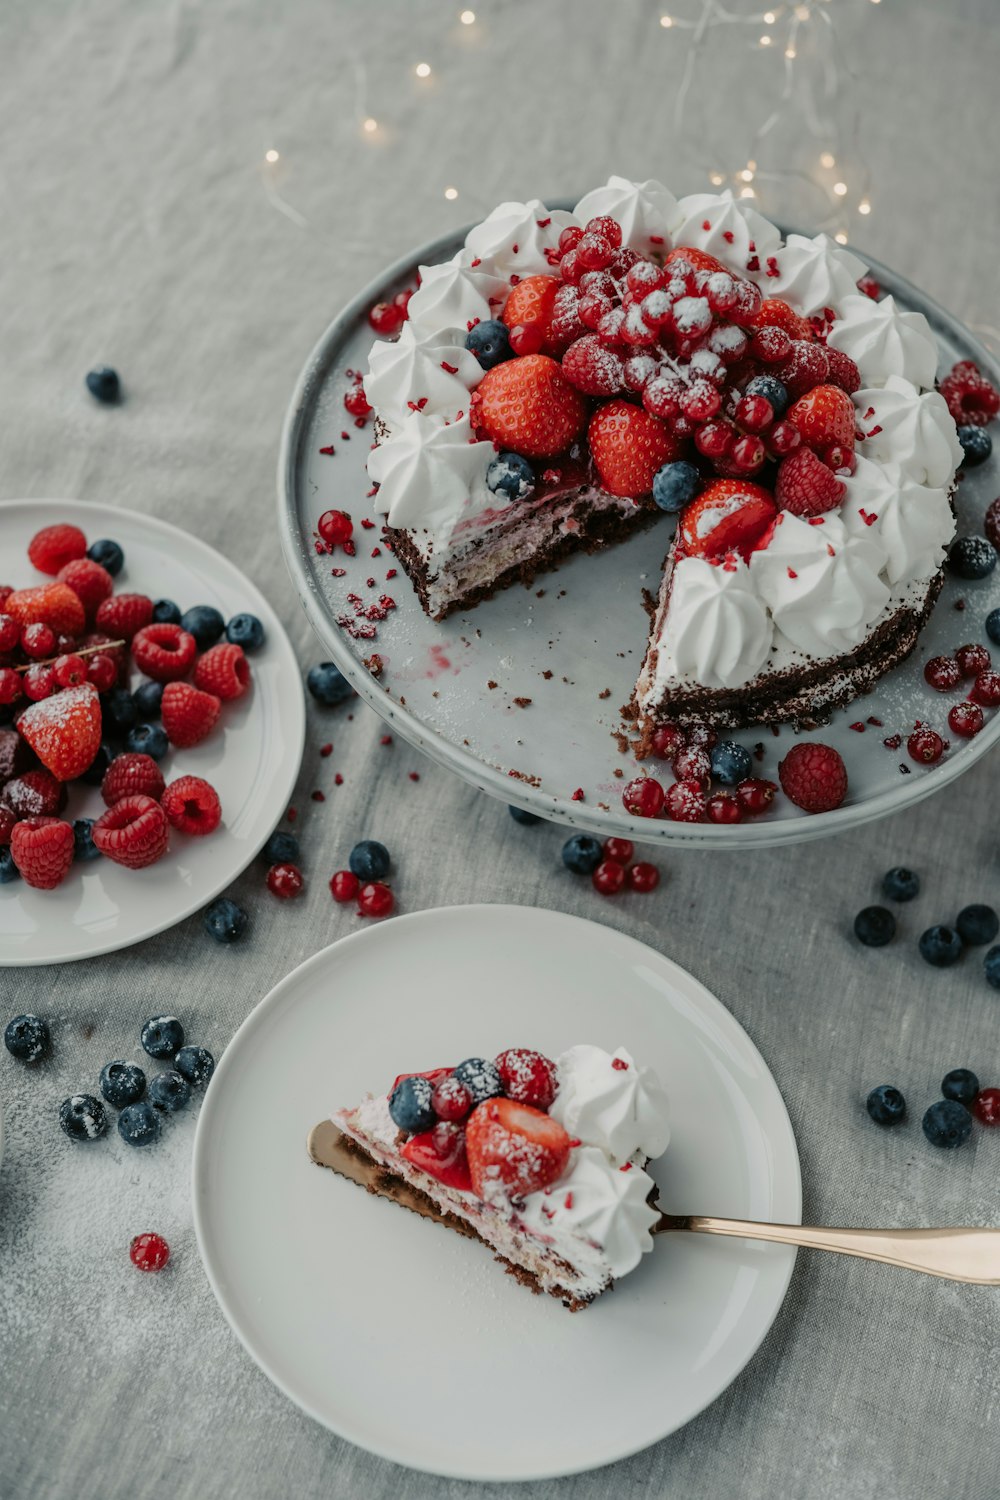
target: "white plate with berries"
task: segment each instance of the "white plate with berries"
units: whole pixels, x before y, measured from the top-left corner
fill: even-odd
[[[657,806],[635,816],[622,793],[640,769],[619,711],[631,699],[648,632],[642,592],[656,590],[671,525],[666,519],[605,551],[575,556],[525,589],[517,585],[439,623],[429,620],[403,570],[392,566],[372,510],[365,464],[372,443],[358,371],[366,369],[374,335],[369,314],[377,304],[391,305],[413,285],[417,266],[443,261],[461,246],[465,231],[428,244],[390,267],[353,300],[326,330],[306,364],[287,414],[279,472],[279,508],[285,556],[306,611],[341,671],[376,710],[422,750],[481,789],[528,812],[600,835],[711,847],[762,847],[831,835],[912,805],[952,781],[1000,740],[999,681],[988,680],[981,703],[966,704],[986,653],[1000,646],[1000,569],[973,582],[950,575],[914,653],[877,685],[803,738],[828,747],[815,766],[798,766],[787,778],[790,795],[775,794],[780,764],[796,740],[792,726],[752,728],[723,736],[740,748],[711,783],[712,803],[692,822],[674,783],[703,777],[704,741],[689,742],[689,770],[673,767],[674,751],[640,766],[662,785],[641,789]],[[901,308],[925,313],[938,346],[939,372],[970,358],[994,384],[1000,383],[997,365],[956,320],[893,271],[865,256],[879,285]],[[982,533],[984,512],[1000,487],[996,456],[963,471],[957,495],[959,534]],[[923,676],[928,661],[976,646],[965,667],[941,669],[936,689]],[[347,512],[331,556],[316,532],[324,512]],[[812,788],[824,810],[806,811],[791,800],[801,782],[806,801]],[[731,795],[742,778],[746,794]]]
[[[670,1144],[651,1168],[665,1207],[798,1223],[801,1209],[799,1164],[793,1133],[778,1088],[754,1044],[719,1001],[674,962],[624,934],[570,915],[523,907],[482,905],[434,910],[399,918],[340,940],[296,968],[259,1004],[235,1035],[217,1069],[199,1120],[193,1167],[193,1211],[202,1259],[223,1311],[250,1354],[275,1384],[317,1421],[377,1454],[420,1470],[475,1481],[537,1480],[592,1469],[650,1446],[695,1416],[733,1381],[762,1342],[781,1306],[794,1264],[794,1251],[770,1245],[669,1235],[592,1305],[576,1313],[506,1277],[485,1247],[384,1201],[314,1164],[306,1150],[308,1133],[336,1109],[387,1089],[401,1068],[433,1068],[471,1054],[490,1058],[514,1044],[554,1057],[581,1041],[612,1051],[623,1045],[658,1074],[669,1101]]]
[[[230,561],[193,536],[160,520],[123,509],[75,501],[25,500],[0,503],[0,548],[4,585],[0,593],[0,784],[0,965],[9,966],[67,962],[124,948],[172,926],[212,901],[258,853],[285,809],[300,763],[306,725],[301,676],[284,628],[264,598]]]

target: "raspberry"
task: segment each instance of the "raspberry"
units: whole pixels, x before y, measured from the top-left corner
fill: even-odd
[[[93,620],[101,603],[113,593],[113,580],[111,574],[99,564],[86,557],[80,557],[66,564],[58,573],[58,580],[68,585],[79,596],[88,620]]]
[[[58,818],[46,816],[27,817],[15,824],[11,836],[10,848],[14,863],[26,884],[38,889],[49,890],[59,885],[65,877],[73,861],[75,843],[72,826]]]
[[[704,820],[707,809],[707,801],[704,790],[698,781],[688,780],[675,783],[667,789],[665,800],[665,809],[667,817],[673,821],[696,823]]]
[[[84,533],[76,526],[69,524],[57,524],[42,529],[32,539],[28,547],[28,557],[35,568],[46,574],[57,575],[65,564],[85,556],[87,545]]]
[[[984,724],[984,717],[982,709],[978,704],[971,702],[963,702],[952,707],[948,715],[948,723],[953,733],[963,738],[971,738],[980,732]]]
[[[658,418],[624,400],[614,400],[598,408],[591,419],[588,430],[588,442],[601,485],[609,494],[637,498],[651,493],[655,473],[666,463],[679,457],[685,447]]]
[[[975,678],[981,673],[989,670],[992,664],[990,654],[986,647],[977,643],[971,643],[959,647],[955,654],[956,663],[963,677],[968,678]]]
[[[622,798],[623,806],[631,815],[641,817],[658,817],[663,807],[665,795],[663,785],[656,778],[640,777],[628,783],[623,791]]]
[[[230,701],[243,696],[250,682],[250,666],[240,645],[223,642],[212,647],[199,658],[195,667],[194,680],[196,687],[203,691],[213,694],[222,701]]]
[[[100,703],[96,689],[87,681],[78,686],[65,689],[34,704],[23,712],[18,722],[18,729],[45,767],[60,781],[72,780],[81,775],[92,763],[100,747],[102,720]]]
[[[802,446],[781,460],[774,494],[780,507],[800,517],[820,515],[837,507],[844,498],[845,485],[809,448]]]
[[[165,686],[161,702],[161,718],[170,743],[179,748],[188,748],[199,743],[209,735],[217,722],[221,705],[219,698],[182,682],[170,682]]]
[[[956,687],[963,675],[961,668],[954,657],[940,656],[928,660],[924,668],[924,679],[931,687],[940,692],[950,692]]]
[[[98,607],[95,617],[96,628],[117,640],[122,639],[130,642],[137,632],[151,623],[153,602],[144,595],[123,593],[106,598]]]
[[[829,368],[828,380],[830,384],[838,387],[850,396],[862,388],[862,381],[858,367],[854,360],[845,353],[828,345],[826,351]]]
[[[358,894],[358,910],[360,915],[377,918],[388,916],[394,908],[394,898],[389,887],[380,882],[370,882],[363,885]]]
[[[522,1048],[510,1048],[498,1055],[495,1062],[506,1097],[541,1110],[548,1110],[555,1099],[558,1083],[555,1065],[544,1055],[534,1050]]]
[[[742,821],[743,815],[742,805],[738,797],[731,793],[720,792],[710,797],[707,803],[707,813],[709,821],[718,824],[734,824]]]
[[[577,389],[588,395],[599,396],[611,396],[617,394],[623,387],[624,376],[622,359],[615,351],[608,349],[594,333],[589,333],[572,344],[565,352],[562,362],[562,369],[566,378]]]
[[[659,869],[651,863],[645,862],[637,862],[628,869],[627,878],[630,888],[641,893],[649,893],[657,887],[660,880]]]
[[[472,397],[471,416],[475,429],[505,449],[511,449],[530,459],[554,457],[566,450],[582,429],[587,417],[587,407],[582,395],[570,384],[556,361],[545,355],[537,354],[506,361],[487,371]]]
[[[935,764],[940,760],[944,752],[944,742],[939,734],[928,728],[920,728],[911,733],[907,740],[907,750],[911,759],[920,764]]]
[[[563,285],[554,298],[549,328],[549,342],[554,352],[560,352],[565,349],[578,338],[586,334],[587,328],[580,318],[580,299],[576,287],[569,285]]]
[[[150,797],[142,795],[126,796],[107,810],[95,823],[92,831],[95,845],[107,858],[130,869],[139,869],[153,864],[167,851],[169,827],[164,809]]]
[[[51,656],[55,649],[57,638],[50,626],[41,622],[36,622],[22,627],[20,644],[25,655],[31,659],[40,660]]]
[[[142,795],[160,802],[165,788],[165,780],[155,760],[148,755],[141,753],[124,753],[115,758],[104,775],[101,785],[101,796],[108,808],[128,796]]]
[[[979,673],[975,681],[971,695],[974,701],[982,706],[991,708],[1000,706],[1000,673],[990,670]]]
[[[774,782],[759,778],[749,778],[737,784],[736,793],[744,814],[751,816],[755,816],[767,811],[771,804],[778,789]]]
[[[35,769],[26,771],[6,783],[2,793],[3,803],[13,811],[18,818],[39,817],[53,817],[64,808],[67,798],[66,786],[45,769]]]
[[[194,637],[178,625],[169,623],[151,623],[138,630],[132,638],[131,649],[136,666],[147,676],[158,682],[164,683],[177,680],[186,676],[195,658],[197,647]]]
[[[830,746],[815,742],[802,742],[795,744],[779,765],[779,778],[783,791],[795,805],[810,813],[819,813],[833,810],[843,803],[848,787],[847,773],[841,755]]]
[[[332,898],[340,904],[354,899],[357,895],[360,887],[359,879],[350,870],[344,869],[334,873],[329,882]]]
[[[829,363],[825,350],[822,346],[802,340],[794,340],[789,358],[776,367],[775,372],[787,389],[791,398],[795,399],[805,394],[814,387],[828,381]]]
[[[1000,394],[980,371],[972,360],[958,362],[941,383],[939,389],[957,425],[986,426],[1000,410]]]
[[[134,1237],[131,1242],[129,1253],[131,1262],[138,1269],[145,1272],[158,1272],[168,1263],[170,1253],[168,1243],[157,1233],[144,1233]]]
[[[594,889],[600,894],[607,896],[617,894],[624,888],[626,877],[626,870],[624,866],[616,861],[609,859],[603,859],[592,872],[591,878]]]
[[[218,826],[221,820],[221,807],[219,798],[214,788],[202,778],[185,775],[169,785],[159,799],[171,826],[186,834],[202,836],[212,833]]]
[[[78,595],[65,583],[56,582],[39,587],[18,590],[10,594],[4,602],[5,613],[12,615],[23,626],[39,622],[46,624],[54,631],[76,637],[84,630],[86,624],[84,610]]]

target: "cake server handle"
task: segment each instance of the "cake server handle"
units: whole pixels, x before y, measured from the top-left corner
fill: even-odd
[[[653,1228],[653,1234],[682,1231],[772,1242],[860,1257],[951,1280],[988,1285],[1000,1285],[1000,1229],[972,1227],[873,1229],[822,1227],[746,1221],[704,1216],[676,1216],[663,1213]]]

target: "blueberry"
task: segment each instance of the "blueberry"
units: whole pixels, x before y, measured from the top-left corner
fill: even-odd
[[[514,821],[525,826],[531,826],[543,821],[539,815],[520,808],[513,805],[509,805],[508,810],[509,814]]]
[[[454,1074],[472,1093],[474,1106],[490,1098],[501,1096],[504,1092],[499,1072],[494,1062],[480,1058],[469,1058],[462,1062],[453,1070]]]
[[[148,1055],[157,1059],[172,1058],[184,1044],[184,1031],[181,1022],[173,1015],[160,1015],[147,1020],[141,1028],[141,1045]]]
[[[180,1073],[170,1070],[156,1075],[150,1080],[148,1092],[149,1101],[157,1109],[170,1113],[178,1112],[186,1107],[191,1097],[191,1086]]]
[[[240,613],[231,618],[225,628],[226,639],[231,643],[240,645],[246,653],[257,650],[263,645],[265,638],[264,626],[257,617],[249,613]]]
[[[431,1102],[433,1087],[428,1079],[418,1076],[412,1076],[403,1079],[397,1084],[389,1098],[389,1114],[399,1129],[415,1134],[431,1129],[436,1121],[436,1115]]]
[[[0,884],[10,883],[20,878],[20,873],[14,863],[9,845],[0,845]]]
[[[107,1116],[102,1102],[90,1094],[78,1094],[65,1099],[59,1108],[59,1123],[65,1134],[74,1140],[84,1142],[96,1140],[105,1134],[107,1127]]]
[[[767,375],[758,375],[751,379],[746,386],[745,394],[751,396],[762,396],[769,402],[776,418],[780,418],[787,408],[789,401],[789,393],[784,383],[775,377]]]
[[[926,930],[920,937],[919,948],[922,957],[930,964],[936,967],[946,967],[952,965],[961,957],[963,946],[961,938],[955,930],[943,925],[936,925]]]
[[[914,899],[920,891],[920,880],[917,874],[904,867],[894,867],[885,874],[882,883],[882,893],[888,899],[898,902],[907,902]]]
[[[905,1116],[906,1110],[905,1098],[899,1089],[891,1085],[880,1085],[870,1092],[866,1101],[866,1109],[872,1120],[880,1126],[891,1126],[901,1122]]]
[[[216,642],[224,632],[225,626],[224,618],[215,607],[204,605],[198,605],[189,609],[181,616],[180,623],[182,628],[194,637],[199,650],[204,650]]]
[[[743,746],[733,741],[719,741],[710,752],[712,775],[719,781],[726,785],[733,786],[751,775],[753,764],[750,751]]]
[[[120,393],[120,383],[118,374],[113,368],[106,366],[99,366],[89,371],[85,378],[87,388],[96,399],[104,403],[112,403],[118,400]]]
[[[990,612],[986,618],[985,625],[986,632],[990,640],[995,644],[1000,645],[1000,608],[996,608]]]
[[[388,872],[390,865],[390,855],[385,846],[376,840],[364,840],[355,845],[350,852],[348,863],[351,872],[363,882],[382,880]]]
[[[226,944],[234,942],[240,938],[248,925],[249,919],[247,912],[228,898],[220,898],[207,907],[203,914],[203,922],[207,932],[218,942]]]
[[[276,864],[287,863],[300,864],[300,848],[298,839],[292,834],[281,830],[276,830],[271,836],[263,848],[261,857],[270,866]]]
[[[984,462],[990,457],[992,450],[992,440],[985,428],[973,425],[958,426],[957,433],[964,455],[961,467],[966,468],[976,467]]]
[[[4,1044],[9,1053],[19,1060],[30,1063],[36,1062],[50,1050],[51,1041],[49,1028],[45,1020],[32,1014],[23,1014],[13,1018],[8,1024],[4,1032]]]
[[[102,742],[91,764],[81,778],[86,784],[99,786],[103,780],[104,776],[116,753],[115,749],[106,742]]]
[[[182,617],[180,608],[172,599],[162,598],[153,602],[152,623],[164,623],[180,625]]]
[[[658,470],[653,479],[652,494],[655,504],[662,510],[669,513],[679,512],[693,499],[701,482],[701,477],[694,465],[685,461],[676,461],[665,464]]]
[[[146,722],[157,720],[160,716],[164,684],[153,681],[145,681],[132,693],[138,719]]]
[[[1000,921],[995,910],[984,904],[974,904],[966,907],[960,912],[956,920],[955,927],[963,943],[968,946],[981,946],[992,942],[1000,931]]]
[[[318,703],[330,707],[335,706],[353,695],[353,688],[333,662],[323,662],[309,669],[306,679],[309,692]]]
[[[941,1091],[944,1098],[968,1105],[974,1100],[980,1089],[979,1078],[968,1068],[958,1068],[947,1072],[941,1084]]]
[[[1000,990],[1000,945],[990,949],[984,957],[984,969],[986,978],[991,987]]]
[[[959,538],[952,544],[948,556],[948,564],[952,573],[965,580],[977,580],[987,577],[995,568],[997,561],[997,552],[989,541],[983,536],[968,536]]]
[[[137,715],[132,695],[127,688],[116,687],[101,698],[102,708],[102,717],[104,725],[112,735],[125,736],[136,722]]]
[[[97,563],[113,576],[118,576],[124,564],[124,554],[120,545],[115,541],[108,539],[100,539],[91,544],[86,555],[92,560]]]
[[[145,1091],[146,1079],[143,1070],[136,1065],[123,1060],[116,1060],[105,1065],[100,1074],[100,1088],[104,1099],[114,1107],[121,1109],[141,1099]]]
[[[509,331],[502,321],[495,319],[488,319],[475,324],[466,337],[464,346],[472,352],[483,369],[488,370],[513,356],[509,341]]]
[[[157,762],[166,755],[169,748],[169,742],[165,731],[159,724],[147,723],[140,723],[129,731],[125,740],[127,751],[147,754]]]
[[[489,464],[486,475],[486,484],[491,493],[497,494],[510,501],[524,501],[530,498],[535,488],[535,472],[529,460],[514,452],[505,451],[498,454]]]
[[[854,932],[859,942],[868,947],[880,947],[889,943],[895,935],[896,927],[895,917],[888,909],[877,906],[871,906],[859,911],[854,922]]]
[[[962,1104],[950,1099],[944,1099],[931,1105],[924,1114],[922,1122],[923,1133],[931,1145],[945,1149],[953,1149],[963,1144],[969,1137],[972,1127],[972,1115]]]
[[[215,1061],[213,1055],[205,1048],[188,1045],[181,1048],[175,1056],[175,1070],[181,1074],[188,1083],[194,1086],[207,1085],[215,1070]]]
[[[160,1118],[153,1106],[146,1100],[127,1105],[119,1114],[117,1123],[119,1135],[128,1145],[138,1148],[149,1146],[157,1141],[161,1132]]]
[[[101,857],[101,852],[94,843],[93,836],[94,819],[86,818],[75,819],[73,824],[74,842],[74,860],[85,862]]]
[[[593,836],[582,834],[575,834],[565,842],[562,849],[562,859],[565,866],[574,873],[582,875],[591,875],[603,858],[603,851],[601,842]]]

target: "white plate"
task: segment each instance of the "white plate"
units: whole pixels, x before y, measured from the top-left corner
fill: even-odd
[[[922,682],[925,660],[969,641],[984,641],[983,618],[1000,600],[1000,568],[983,583],[949,582],[915,653],[868,696],[842,710],[815,736],[835,745],[845,757],[850,779],[849,799],[836,812],[808,816],[781,797],[767,816],[732,826],[642,820],[624,813],[621,788],[637,772],[633,758],[619,753],[612,736],[634,688],[649,629],[641,589],[656,591],[670,533],[667,519],[608,551],[574,558],[527,589],[516,586],[439,624],[427,619],[404,572],[386,584],[388,556],[369,556],[381,533],[359,529],[360,518],[372,514],[364,465],[372,433],[355,431],[342,406],[348,368],[364,370],[373,338],[367,308],[412,283],[416,265],[447,259],[462,242],[464,231],[424,246],[385,271],[342,311],[323,335],[303,370],[286,418],[278,480],[280,526],[286,559],[304,608],[340,669],[393,728],[431,756],[490,794],[563,824],[650,843],[680,843],[716,847],[761,847],[832,835],[913,804],[952,781],[1000,740],[1000,712],[973,741],[954,741],[945,724],[948,707],[963,695],[937,695]],[[997,364],[957,321],[894,272],[865,256],[879,280],[901,305],[925,312],[939,343],[941,372],[959,359],[972,358],[997,382]],[[884,746],[884,738],[909,733],[918,718],[943,731],[954,746],[938,767],[920,768]],[[1000,488],[1000,452],[991,462],[965,476],[957,496],[961,531],[981,531],[983,510]],[[317,556],[310,537],[320,514],[330,506],[346,508],[356,519],[357,558]],[[397,602],[373,640],[355,640],[338,624],[352,590],[368,601],[385,591]],[[786,725],[775,738],[765,726],[733,736],[744,744],[765,747],[756,773],[773,778],[794,734]],[[363,664],[374,650],[384,663],[377,681]],[[333,563],[347,568],[343,579],[330,576]],[[964,614],[953,610],[959,597],[968,601]],[[333,442],[335,457],[320,451]],[[586,801],[571,799],[579,787]]]
[[[264,647],[252,656],[253,686],[245,698],[224,706],[219,727],[207,741],[192,749],[169,752],[160,765],[168,782],[182,774],[202,775],[216,787],[222,803],[223,824],[212,836],[200,840],[173,833],[169,853],[153,866],[135,873],[104,859],[77,865],[55,891],[34,891],[19,880],[0,887],[0,965],[63,963],[124,948],[174,925],[207,904],[236,878],[263,846],[288,803],[301,760],[306,726],[301,674],[285,630],[262,594],[228,559],[192,535],[155,518],[127,510],[75,501],[29,500],[0,503],[0,554],[5,582],[18,587],[45,582],[26,558],[28,541],[42,527],[60,520],[78,524],[90,541],[109,536],[122,544],[126,560],[115,589],[174,599],[183,610],[199,602],[216,606],[226,619],[244,610],[259,616],[267,635]],[[98,789],[79,784],[72,786],[65,817],[98,816],[105,810]]]
[[[281,982],[243,1024],[221,1060],[199,1120],[193,1167],[194,1218],[203,1261],[224,1313],[252,1356],[274,1383],[315,1419],[377,1454],[424,1471],[473,1480],[524,1480],[563,1475],[612,1462],[659,1440],[698,1413],[733,1380],[759,1345],[782,1304],[795,1253],[776,1246],[681,1236],[660,1242],[635,1271],[586,1311],[573,1315],[552,1299],[533,1296],[504,1273],[482,1246],[379,1200],[310,1162],[305,1151],[307,1131],[335,1108],[387,1087],[396,1075],[519,1044],[554,1053],[578,1041],[627,1047],[658,1070],[671,1094],[673,1140],[654,1172],[670,1209],[799,1222],[801,1206],[798,1154],[783,1101],[761,1055],[725,1008],[677,964],[623,934],[578,918],[531,908],[486,905],[433,910],[359,931],[312,957]]]

